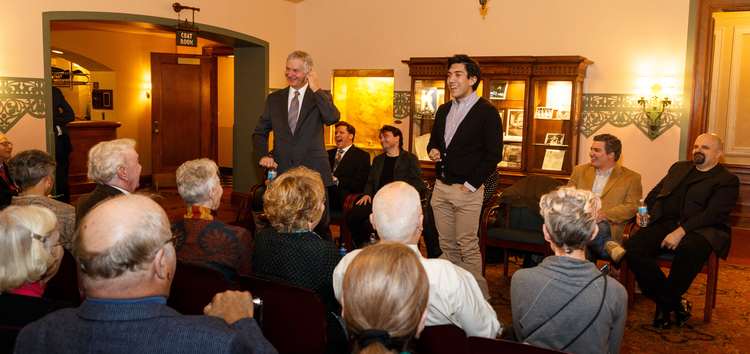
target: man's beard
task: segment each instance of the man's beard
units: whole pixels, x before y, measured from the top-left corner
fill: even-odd
[[[694,156],[694,163],[697,165],[702,165],[705,161],[705,155],[701,153],[695,153]]]

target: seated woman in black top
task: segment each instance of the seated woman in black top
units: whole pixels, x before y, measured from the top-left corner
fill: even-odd
[[[264,196],[264,208],[272,227],[264,229],[256,238],[252,258],[252,276],[292,285],[312,290],[321,296],[327,311],[328,346],[327,353],[348,353],[348,343],[340,317],[341,308],[335,297],[332,284],[332,273],[342,257],[338,249],[332,242],[323,240],[319,235],[312,231],[320,221],[324,208],[325,192],[322,180],[319,173],[301,166],[289,170],[279,176]]]
[[[380,131],[380,141],[385,153],[378,155],[373,159],[368,179],[362,196],[358,200],[355,205],[346,215],[347,226],[352,235],[352,239],[355,247],[362,247],[368,240],[367,230],[364,225],[369,221],[369,217],[372,212],[372,198],[382,186],[395,181],[403,181],[413,186],[420,193],[426,188],[422,179],[420,165],[417,157],[413,154],[403,150],[403,134],[398,128],[386,124]]]

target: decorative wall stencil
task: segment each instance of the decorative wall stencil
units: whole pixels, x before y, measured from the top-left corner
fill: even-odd
[[[44,79],[26,78],[0,77],[0,132],[6,133],[23,117],[28,114],[35,118],[45,118]]]
[[[394,91],[393,114],[393,119],[405,119],[409,117],[410,111],[410,91]]]
[[[656,139],[659,135],[676,125],[685,115],[682,96],[678,95],[672,97],[672,104],[667,107],[660,119],[658,130],[654,137],[649,134],[648,119],[642,108],[637,102],[639,97],[622,94],[583,94],[583,107],[581,129],[582,134],[587,138],[591,137],[605,125],[610,124],[616,127],[625,127],[632,124],[636,126],[641,132],[652,140]]]

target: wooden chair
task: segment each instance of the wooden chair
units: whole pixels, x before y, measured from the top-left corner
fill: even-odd
[[[237,275],[236,277],[240,290],[249,291],[263,301],[263,318],[262,331],[265,337],[277,350],[280,354],[291,353],[323,353],[327,344],[327,323],[325,306],[320,296],[312,290],[250,276]]]
[[[514,207],[507,211],[504,204],[498,204],[485,210],[481,218],[480,250],[482,258],[482,273],[484,276],[486,265],[486,246],[503,247],[503,254],[504,267],[503,275],[508,275],[508,249],[526,251],[536,253],[541,253],[544,258],[551,254],[551,250],[549,245],[545,240],[542,230],[542,226],[544,222],[541,216],[534,215],[523,208],[518,208]],[[493,216],[504,218],[503,226],[495,228],[489,228],[493,225],[491,221]],[[498,210],[506,211],[498,216]]]
[[[80,271],[77,262],[72,254],[68,250],[64,250],[64,254],[59,267],[57,274],[48,282],[44,292],[44,297],[52,300],[65,301],[80,305],[85,296],[84,291],[80,277]]]
[[[704,264],[700,272],[707,275],[705,298],[704,317],[703,321],[711,324],[712,312],[716,305],[716,300],[718,284],[719,261],[719,257],[716,252],[712,252],[708,259]],[[628,308],[632,308],[634,300],[635,284],[635,276],[633,272],[627,268],[627,261],[621,260],[621,279],[622,277],[622,272],[626,272],[626,283],[625,285],[628,296]],[[659,266],[663,268],[670,268],[675,254],[673,251],[669,251],[656,257],[656,261]],[[623,244],[639,227],[634,223],[627,234],[623,236]]]
[[[167,306],[171,307],[184,315],[203,315],[203,308],[211,302],[215,294],[229,290],[229,285],[227,280],[222,273],[214,269],[206,267],[184,263],[177,261],[177,267],[171,287],[170,295],[167,301]]]
[[[538,354],[569,353],[565,352],[533,345],[498,339],[494,339],[479,337],[469,337],[466,342],[467,347],[466,354],[503,353]]]
[[[444,354],[465,353],[466,349],[466,334],[462,329],[454,325],[441,325],[437,326],[426,326],[416,343],[417,353],[434,354]]]
[[[266,188],[264,183],[260,183],[253,186],[248,196],[240,204],[236,220],[227,224],[242,227],[248,230],[254,239],[256,232],[255,223],[253,217],[253,211],[252,204],[255,199],[260,193],[264,192]]]

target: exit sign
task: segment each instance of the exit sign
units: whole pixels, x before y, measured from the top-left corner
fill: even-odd
[[[191,32],[187,31],[177,30],[176,33],[176,46],[182,46],[197,47],[197,32]]]

